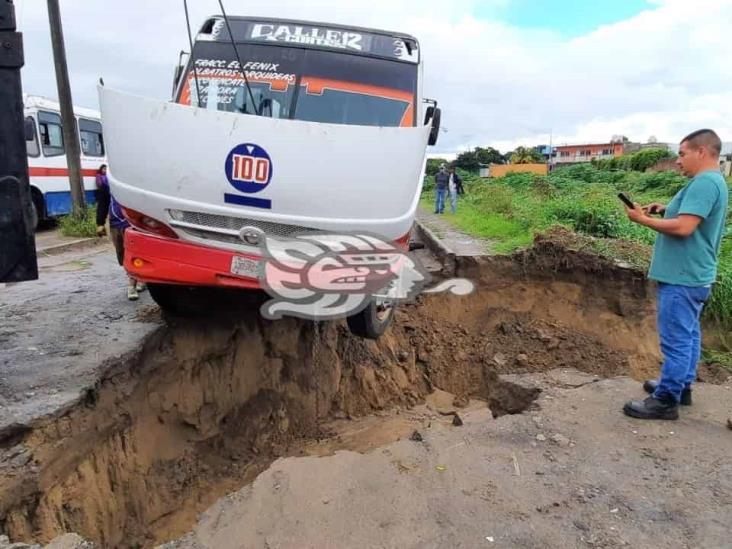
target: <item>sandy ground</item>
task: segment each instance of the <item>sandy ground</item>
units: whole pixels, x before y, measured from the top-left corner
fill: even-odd
[[[730,525],[732,521],[732,434],[724,424],[732,409],[730,386],[698,385],[694,407],[684,409],[679,422],[643,422],[624,417],[619,410],[626,398],[642,396],[638,384],[628,378],[602,380],[577,372],[556,370],[512,379],[544,388],[532,411],[493,419],[486,408],[462,413],[463,426],[457,427],[435,420],[419,430],[422,442],[404,439],[364,454],[343,450],[329,457],[281,458],[249,486],[219,501],[202,516],[194,531],[181,540],[167,544],[164,549],[238,548],[509,547],[523,548],[614,547],[663,547],[712,548],[730,547]]]

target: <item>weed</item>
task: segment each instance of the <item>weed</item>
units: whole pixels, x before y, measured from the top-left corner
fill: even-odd
[[[72,215],[67,215],[60,218],[59,225],[61,233],[66,236],[77,237],[92,237],[96,236],[96,206],[89,206],[84,217],[78,218]]]

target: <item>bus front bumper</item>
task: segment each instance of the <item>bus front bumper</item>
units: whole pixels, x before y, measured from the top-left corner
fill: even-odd
[[[148,283],[226,287],[256,290],[262,288],[257,276],[244,276],[231,272],[235,262],[252,264],[260,262],[262,257],[197,245],[182,241],[141,232],[133,228],[127,228],[124,237],[124,267],[129,275],[140,281]]]

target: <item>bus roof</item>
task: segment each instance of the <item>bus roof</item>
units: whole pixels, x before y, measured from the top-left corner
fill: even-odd
[[[269,22],[269,23],[327,27],[333,29],[357,31],[410,40],[416,43],[419,43],[414,36],[404,33],[371,28],[316,21],[277,18],[269,17],[235,16],[228,16],[229,21]],[[211,15],[201,27],[201,32],[210,24],[211,20],[223,20],[223,15]]]
[[[24,108],[26,109],[30,108],[45,109],[60,112],[60,104],[56,101],[43,97],[24,94],[23,98]],[[82,107],[74,106],[74,113],[78,116],[100,120],[101,116],[99,111]]]
[[[417,63],[419,62],[419,45],[416,38],[408,34],[361,27],[327,23],[266,17],[230,16],[228,18],[235,43],[273,42],[293,47],[303,47],[322,48]],[[222,15],[213,15],[203,23],[195,40],[223,42],[229,41],[228,30],[223,24],[225,20]]]

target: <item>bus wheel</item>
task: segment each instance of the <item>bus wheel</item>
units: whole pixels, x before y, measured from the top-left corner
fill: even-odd
[[[37,206],[35,200],[31,200],[31,228],[34,233],[37,231],[39,223],[38,207]]]
[[[197,316],[202,314],[205,310],[205,300],[201,296],[198,288],[188,286],[164,284],[151,283],[147,285],[150,294],[153,299],[160,307],[164,313],[176,316]]]
[[[36,187],[31,187],[31,225],[34,232],[46,221],[46,214],[44,196]]]
[[[390,325],[393,320],[394,314],[394,305],[390,301],[382,299],[375,299],[368,304],[365,308],[358,313],[347,318],[347,323],[350,331],[355,335],[363,338],[376,340],[383,334]]]

